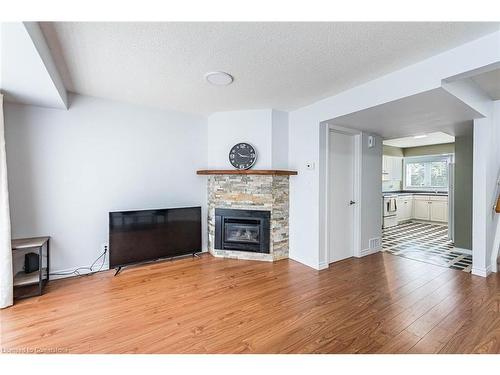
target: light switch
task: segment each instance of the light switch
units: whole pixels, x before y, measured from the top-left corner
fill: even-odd
[[[368,136],[368,148],[373,148],[375,145],[375,140],[373,136]]]

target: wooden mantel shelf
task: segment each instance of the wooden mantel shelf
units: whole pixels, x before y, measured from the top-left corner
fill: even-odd
[[[245,170],[239,170],[236,169],[232,170],[198,170],[197,173],[199,175],[225,175],[223,174],[230,175],[265,175],[284,176],[297,175],[297,171],[285,170],[257,170],[253,169]]]

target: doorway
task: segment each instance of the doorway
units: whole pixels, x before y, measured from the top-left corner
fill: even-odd
[[[354,256],[357,243],[355,233],[360,232],[357,223],[359,215],[358,208],[358,163],[359,163],[357,142],[360,135],[351,132],[338,129],[329,129],[328,138],[328,249],[328,263],[336,262]]]
[[[463,271],[470,272],[472,267],[472,143],[472,125],[454,136],[443,132],[423,133],[406,137],[384,140],[383,145],[382,177],[383,183],[383,233],[382,240],[383,250],[391,254]],[[455,207],[457,200],[459,205]]]

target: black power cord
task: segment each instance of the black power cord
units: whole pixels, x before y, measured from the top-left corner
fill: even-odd
[[[103,253],[88,267],[79,267],[72,271],[57,273],[51,273],[48,275],[56,275],[63,276],[74,275],[80,277],[85,276],[89,276],[101,271],[105,263],[107,251],[108,251],[108,247],[106,245]],[[96,270],[93,269],[95,265],[102,257],[102,261],[98,269]],[[91,272],[83,273],[83,274],[79,272],[81,270],[87,270]]]

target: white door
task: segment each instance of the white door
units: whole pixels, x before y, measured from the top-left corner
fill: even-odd
[[[335,262],[347,258],[352,257],[354,253],[353,249],[354,237],[353,231],[354,205],[354,170],[355,166],[354,145],[354,140],[355,136],[333,131],[331,131],[329,137],[329,201],[330,205],[329,210],[329,262]]]

